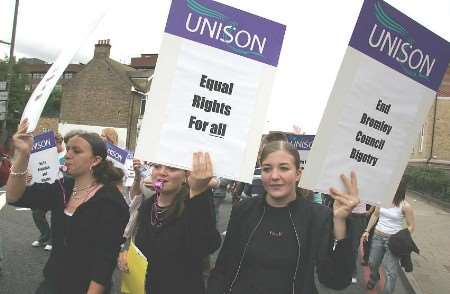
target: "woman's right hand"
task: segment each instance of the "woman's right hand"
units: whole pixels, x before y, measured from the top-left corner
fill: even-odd
[[[18,153],[23,155],[27,155],[31,153],[33,140],[33,136],[31,133],[27,133],[28,126],[28,122],[27,119],[22,120],[19,125],[17,131],[12,138],[13,145],[15,149],[15,152],[19,152]]]
[[[364,242],[368,242],[369,234],[369,232],[365,232],[362,234],[362,238]]]

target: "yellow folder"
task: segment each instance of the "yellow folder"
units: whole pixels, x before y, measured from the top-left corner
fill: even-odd
[[[128,251],[128,267],[129,271],[126,273],[122,273],[122,280],[121,289],[122,293],[135,294],[145,294],[145,277],[148,264],[146,257],[142,253],[136,246],[133,242],[131,242]]]

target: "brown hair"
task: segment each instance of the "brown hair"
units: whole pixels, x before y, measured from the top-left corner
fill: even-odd
[[[407,187],[407,176],[405,175],[403,175],[396,192],[393,200],[392,203],[398,208],[401,203],[401,202],[405,200],[406,193]]]
[[[82,138],[88,142],[92,150],[93,155],[101,157],[101,162],[92,169],[93,175],[95,179],[99,182],[103,184],[115,184],[122,180],[124,173],[121,169],[114,167],[112,162],[109,160],[107,160],[107,148],[105,143],[97,133],[81,133],[81,134],[74,135]]]
[[[267,144],[271,142],[278,141],[288,141],[287,135],[285,133],[281,132],[272,132],[264,136],[263,140],[263,144]]]
[[[285,151],[291,155],[294,159],[294,164],[297,169],[300,169],[300,157],[298,152],[294,146],[290,143],[286,141],[272,141],[272,142],[265,144],[261,152],[260,159],[260,166],[264,160],[272,153],[278,151]]]
[[[113,128],[104,128],[102,131],[102,135],[104,135],[105,136],[107,141],[108,141],[114,145],[117,145],[118,143],[118,136],[117,131]]]

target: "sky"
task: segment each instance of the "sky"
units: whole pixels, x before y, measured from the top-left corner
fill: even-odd
[[[266,130],[278,130],[291,131],[294,124],[299,126],[308,134],[315,134],[319,124],[363,2],[362,0],[331,1],[327,0],[302,1],[282,0],[273,1],[265,0],[220,0],[219,2],[253,13],[283,24],[287,26],[286,33],[280,57],[266,121]],[[94,43],[101,39],[111,39],[111,57],[120,62],[129,63],[131,57],[139,56],[143,53],[158,53],[171,1],[167,0],[76,0],[20,0],[17,28],[15,56],[35,57],[52,62],[65,45],[84,30],[89,29],[93,21],[105,12],[105,16],[101,22],[83,43],[72,62],[88,62],[93,56]],[[387,2],[443,38],[450,42],[450,0],[388,0]],[[0,0],[0,40],[10,41],[12,28],[15,0]],[[9,46],[0,44],[0,56],[9,55]]]

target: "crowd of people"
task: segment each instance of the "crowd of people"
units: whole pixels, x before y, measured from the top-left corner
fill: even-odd
[[[153,294],[197,293],[204,294],[316,293],[315,272],[321,284],[333,289],[341,290],[356,282],[356,270],[359,245],[364,245],[362,264],[370,266],[371,276],[366,286],[369,290],[375,287],[379,279],[378,271],[384,256],[387,266],[386,293],[393,293],[397,274],[397,267],[402,257],[395,255],[388,243],[404,230],[411,234],[415,228],[414,215],[411,206],[405,199],[406,179],[402,180],[390,208],[371,207],[359,201],[357,174],[340,175],[346,191],[339,191],[331,186],[328,194],[315,193],[297,188],[302,174],[299,153],[281,132],[263,138],[258,155],[253,183],[247,184],[214,177],[214,168],[209,153],[195,152],[192,156],[192,169],[188,171],[160,164],[151,164],[133,159],[135,175],[131,189],[123,189],[124,172],[107,159],[107,142],[118,145],[118,134],[113,128],[104,129],[101,134],[73,130],[64,136],[56,135],[60,163],[63,177],[53,183],[41,183],[27,184],[27,169],[33,141],[33,135],[26,132],[29,123],[23,120],[11,140],[11,154],[1,151],[0,179],[6,186],[8,204],[30,208],[41,236],[31,244],[50,251],[50,256],[44,270],[44,279],[35,292],[39,294],[66,293],[110,293],[112,277],[115,267],[126,273],[130,266],[127,251],[132,243],[140,250],[149,262],[145,277],[145,292]],[[232,195],[233,207],[223,242],[217,228],[219,208],[228,193]],[[210,268],[209,255],[220,249],[215,265]],[[51,213],[50,226],[46,220],[46,212]],[[208,272],[205,282],[205,267]]]

